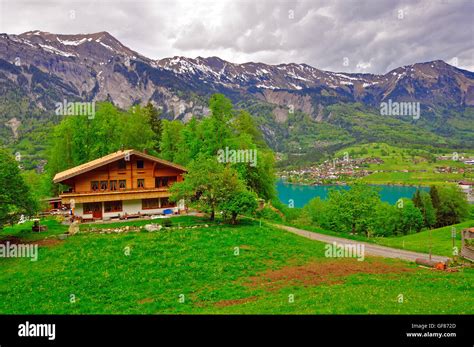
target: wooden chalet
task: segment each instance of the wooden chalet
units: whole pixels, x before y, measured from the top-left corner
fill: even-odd
[[[162,214],[172,212],[177,213],[184,208],[183,204],[175,204],[169,201],[169,188],[172,184],[183,180],[183,173],[187,172],[184,167],[135,150],[122,150],[56,174],[53,180],[54,183],[60,183],[70,187],[69,191],[62,193],[60,197],[62,205],[70,205],[74,216],[84,219],[96,219],[127,218],[132,216]]]

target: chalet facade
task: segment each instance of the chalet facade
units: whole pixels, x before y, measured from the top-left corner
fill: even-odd
[[[184,167],[135,150],[122,150],[56,174],[53,180],[54,183],[60,183],[70,187],[69,191],[62,193],[60,197],[62,205],[70,205],[74,216],[84,219],[97,219],[126,218],[139,215],[150,215],[168,213],[172,212],[176,213],[185,208],[182,204],[176,204],[169,201],[170,194],[169,188],[173,183],[183,181],[183,173],[187,172]]]

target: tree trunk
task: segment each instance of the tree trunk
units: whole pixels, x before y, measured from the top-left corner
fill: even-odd
[[[238,214],[236,213],[232,213],[231,222],[233,225],[237,224],[237,218]]]
[[[213,221],[215,220],[215,211],[216,210],[212,209],[210,217],[210,220]]]

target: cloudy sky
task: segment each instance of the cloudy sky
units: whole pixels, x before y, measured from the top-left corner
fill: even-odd
[[[463,69],[474,71],[474,0],[313,0],[307,1],[281,0],[165,0],[104,0],[56,0],[52,1],[26,0],[0,0],[0,32],[15,34],[35,30],[69,34],[108,31],[127,46],[148,57],[157,59],[177,55],[191,57],[204,56],[218,56],[226,60],[239,63],[251,61],[274,64],[291,62],[308,64],[318,68],[334,71],[384,73],[399,66],[438,59],[444,60]]]

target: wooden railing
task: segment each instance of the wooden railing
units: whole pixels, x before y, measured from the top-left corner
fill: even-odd
[[[102,190],[98,189],[98,190],[83,191],[79,192],[71,191],[61,193],[60,195],[64,196],[73,195],[91,194],[106,193],[119,193],[136,192],[155,191],[159,192],[162,191],[164,192],[169,190],[169,187],[161,187],[157,188],[136,188],[120,189],[112,190],[108,189],[106,190]]]

